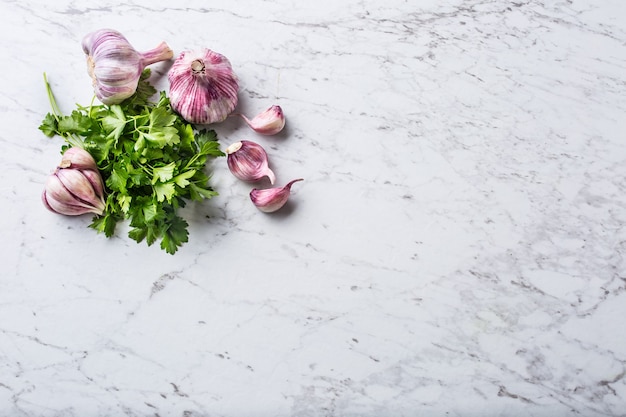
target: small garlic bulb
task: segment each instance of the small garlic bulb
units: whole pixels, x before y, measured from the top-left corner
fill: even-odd
[[[227,147],[225,151],[227,155],[227,164],[231,172],[236,177],[242,180],[251,182],[258,181],[267,176],[273,185],[275,181],[275,174],[269,167],[267,154],[261,145],[251,141],[243,140],[242,141],[234,143]]]
[[[87,56],[88,72],[92,79],[96,96],[103,103],[108,105],[120,103],[135,93],[140,76],[145,67],[154,63],[171,59],[173,56],[173,52],[164,41],[154,49],[144,52],[137,52],[128,41],[120,32],[110,29],[100,29],[85,36],[82,41],[82,49]]]
[[[296,182],[304,180],[300,178],[291,181],[283,187],[279,187],[267,189],[253,189],[250,193],[250,198],[254,205],[261,211],[268,213],[277,211],[285,205],[290,195],[292,185]]]
[[[246,122],[248,126],[258,133],[265,135],[273,135],[279,133],[284,128],[286,120],[281,107],[277,105],[274,105],[256,116],[252,119],[248,119],[245,115],[241,114],[240,115]]]
[[[182,52],[175,61],[168,73],[168,77],[170,85],[170,102],[173,110],[180,114],[187,122],[197,124],[208,124],[222,122],[236,107],[238,100],[238,80],[232,69],[230,62],[225,56],[206,48],[204,49]]]
[[[80,215],[88,213],[102,214],[105,208],[104,193],[104,185],[95,161],[87,151],[75,147],[67,150],[64,155],[61,162],[47,180],[42,195],[42,201],[47,209],[58,214],[69,215]]]

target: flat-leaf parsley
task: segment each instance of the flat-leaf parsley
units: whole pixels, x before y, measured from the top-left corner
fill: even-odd
[[[45,83],[52,111],[45,116],[39,128],[48,138],[58,135],[66,139],[62,149],[74,146],[80,146],[89,152],[95,159],[106,186],[106,207],[103,215],[94,217],[90,227],[108,236],[113,236],[117,222],[128,219],[131,228],[128,234],[131,239],[151,245],[160,239],[160,248],[173,255],[181,245],[188,241],[188,222],[177,214],[178,209],[185,206],[187,201],[198,201],[218,195],[209,185],[209,177],[205,172],[206,161],[210,158],[225,156],[221,150],[214,130],[197,130],[172,110],[169,99],[164,91],[160,91],[158,101],[151,101],[158,91],[149,83],[150,69],[145,69],[142,75],[136,93],[120,104],[79,106],[69,115],[62,115],[52,92],[50,84],[44,74]]]

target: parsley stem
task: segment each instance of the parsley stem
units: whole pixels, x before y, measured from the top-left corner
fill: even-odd
[[[202,155],[200,154],[196,153],[198,154],[193,155],[190,159],[188,163],[187,163],[185,167],[182,171],[187,171],[198,158],[198,157]]]
[[[90,118],[94,118],[92,111],[93,111],[94,107],[94,102],[96,98],[96,95],[94,94],[90,103],[88,114]]]
[[[47,78],[47,74],[44,72],[43,76],[50,105],[51,105],[52,113],[56,120],[58,122],[61,115],[60,113],[61,113],[53,93],[50,85]]]
[[[47,74],[44,72],[44,80],[48,97],[52,112],[52,114],[57,122],[57,124],[62,116],[63,116],[57,102],[47,78]],[[82,140],[77,136],[68,132],[63,135],[68,143],[72,146],[84,148],[84,144]]]

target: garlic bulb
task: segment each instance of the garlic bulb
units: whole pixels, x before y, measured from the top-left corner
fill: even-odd
[[[108,105],[118,104],[135,93],[140,76],[145,67],[154,63],[173,58],[173,52],[164,41],[154,49],[144,52],[137,52],[128,41],[120,32],[110,29],[100,29],[85,36],[82,41],[82,49],[87,56],[88,72],[92,79],[96,96],[103,103]]]
[[[225,56],[206,48],[201,50],[183,51],[175,61],[168,73],[168,77],[170,85],[170,101],[172,108],[184,118],[187,122],[197,124],[208,124],[222,122],[236,107],[238,100],[238,80],[232,69],[230,62]]]
[[[254,205],[260,210],[267,213],[274,212],[278,210],[285,205],[290,195],[292,185],[296,182],[304,180],[301,178],[293,180],[283,187],[272,188],[268,189],[253,189],[250,193],[250,198]]]
[[[240,115],[252,129],[261,134],[266,135],[273,135],[278,133],[285,127],[285,117],[281,107],[277,105],[274,105],[256,116],[252,119],[248,119],[245,115],[241,114]]]
[[[269,167],[267,154],[261,145],[251,141],[244,140],[232,144],[226,148],[227,160],[228,167],[235,177],[245,181],[258,181],[267,175],[272,185],[275,181],[275,175]]]
[[[70,148],[64,154],[61,162],[47,180],[41,197],[46,208],[53,212],[66,215],[80,215],[88,213],[102,214],[105,208],[104,193],[104,185],[95,161],[88,152],[80,148]]]

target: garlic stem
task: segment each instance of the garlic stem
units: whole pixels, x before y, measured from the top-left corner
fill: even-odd
[[[146,66],[159,62],[171,59],[173,57],[173,53],[172,49],[168,46],[166,42],[163,42],[154,48],[145,52],[140,52],[142,59],[143,65]]]
[[[190,66],[193,73],[196,74],[203,73],[205,69],[205,65],[204,64],[201,60],[197,59],[193,61]]]

